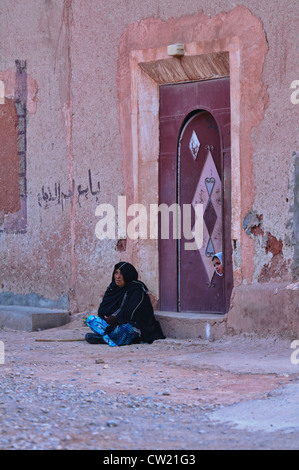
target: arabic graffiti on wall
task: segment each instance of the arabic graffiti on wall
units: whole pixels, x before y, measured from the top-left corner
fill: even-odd
[[[39,206],[46,209],[52,205],[60,205],[63,211],[67,200],[69,200],[72,202],[76,201],[79,205],[81,207],[82,200],[88,200],[88,196],[95,197],[97,203],[98,201],[98,196],[100,192],[100,181],[97,182],[96,186],[93,185],[91,171],[89,168],[88,173],[88,182],[85,187],[81,184],[76,185],[75,181],[73,178],[71,186],[67,191],[62,190],[60,181],[55,183],[53,188],[48,185],[43,185],[37,197]]]

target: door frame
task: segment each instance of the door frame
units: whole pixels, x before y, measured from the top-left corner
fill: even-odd
[[[155,49],[132,50],[129,54],[129,66],[130,100],[124,99],[122,103],[121,116],[121,126],[122,146],[124,154],[123,167],[125,188],[128,204],[140,201],[148,207],[152,204],[158,204],[158,172],[159,150],[159,85],[170,82],[160,75],[161,61],[163,61],[163,67],[173,63],[173,59],[168,58],[166,46]],[[231,106],[231,116],[232,182],[232,239],[241,240],[240,207],[240,170],[239,133],[240,127],[239,96],[239,83],[240,77],[238,41],[231,41],[224,52],[215,52],[211,54],[213,60],[217,62],[218,57],[222,64],[226,59],[227,63],[226,71],[218,76],[230,76]],[[159,262],[158,239],[134,240],[127,239],[126,255],[138,268],[144,280],[150,287],[154,308],[159,309]],[[185,44],[185,49],[190,59],[196,62],[203,52],[202,45],[195,43]],[[177,74],[176,78],[172,83],[186,81]],[[210,58],[210,54],[203,54],[203,60]],[[145,64],[150,66],[150,72],[144,69]],[[130,109],[130,120],[128,120],[128,109]],[[154,80],[152,74],[153,70],[156,75]],[[212,73],[204,78],[211,78]]]
[[[201,12],[195,15],[181,16],[164,21],[153,18],[146,18],[128,25],[120,38],[117,72],[118,110],[120,133],[120,147],[123,179],[122,194],[126,195],[128,202],[139,202],[146,205],[158,202],[158,175],[159,139],[158,115],[159,109],[158,88],[161,83],[174,83],[186,81],[186,71],[190,80],[206,79],[212,76],[230,76],[231,114],[232,222],[231,227],[232,235],[234,287],[251,282],[255,267],[254,258],[254,241],[243,231],[243,220],[247,213],[252,210],[255,191],[254,186],[252,129],[258,129],[263,119],[268,97],[267,87],[264,82],[263,69],[268,51],[268,45],[262,21],[247,8],[238,6],[227,12],[209,18]],[[126,251],[121,255],[135,264],[150,290],[154,308],[158,307],[159,296],[158,251],[157,240],[135,240],[127,239]],[[183,43],[185,55],[179,58],[169,57],[167,47],[176,41]],[[252,43],[252,31],[256,40]],[[114,200],[117,206],[117,192]],[[115,259],[120,260],[116,251]],[[221,64],[225,65],[225,73]]]

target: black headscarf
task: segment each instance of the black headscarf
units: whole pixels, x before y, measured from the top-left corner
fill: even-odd
[[[142,340],[150,343],[156,339],[164,339],[165,337],[162,332],[159,322],[155,319],[153,310],[146,285],[142,282],[138,280],[138,273],[133,265],[127,262],[120,262],[115,265],[112,276],[112,280],[105,293],[98,310],[98,315],[102,318],[113,314],[117,315],[118,323],[120,324],[129,322],[135,325],[141,332]],[[123,276],[125,283],[124,287],[118,287],[115,282],[114,277],[115,271],[119,269]]]
[[[130,286],[131,281],[137,281],[138,277],[138,273],[133,265],[127,262],[120,262],[115,265],[112,276],[112,280],[106,291],[98,310],[98,315],[102,318],[114,314],[120,307],[123,299]],[[119,269],[123,276],[125,283],[124,287],[118,287],[115,282],[114,277],[115,271]]]

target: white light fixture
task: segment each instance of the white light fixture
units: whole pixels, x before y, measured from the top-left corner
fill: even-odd
[[[184,56],[185,52],[184,48],[184,44],[172,44],[174,45],[169,45],[167,48],[167,52],[169,56],[177,57],[182,56]]]

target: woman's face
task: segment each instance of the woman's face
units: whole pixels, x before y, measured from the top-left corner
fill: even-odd
[[[119,287],[123,287],[125,284],[125,282],[122,274],[120,270],[118,268],[114,273],[114,280],[117,286]]]
[[[213,264],[217,273],[221,275],[223,274],[223,267],[219,259],[220,258],[215,257],[213,261]]]

